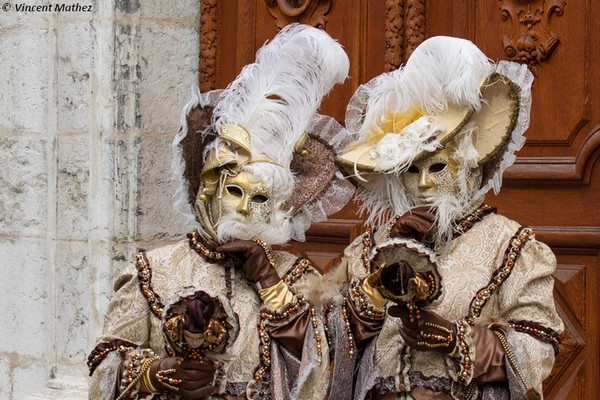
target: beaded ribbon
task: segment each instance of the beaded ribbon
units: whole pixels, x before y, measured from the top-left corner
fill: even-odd
[[[516,259],[520,253],[524,245],[531,237],[533,233],[531,228],[521,227],[511,239],[509,245],[506,250],[501,266],[494,272],[488,284],[477,292],[470,304],[469,313],[465,319],[470,325],[473,325],[475,318],[479,317],[483,308],[489,300],[492,295],[496,292],[511,273],[514,267]]]
[[[131,350],[132,350],[137,346],[133,343],[125,340],[115,339],[108,342],[99,343],[94,349],[91,353],[88,358],[87,364],[90,371],[89,374],[91,376],[100,363],[105,359],[107,355],[114,351],[118,353],[122,356]]]
[[[195,250],[205,261],[212,263],[217,263],[219,264],[225,261],[226,258],[224,254],[217,251],[210,250],[205,243],[202,237],[198,231],[187,234],[191,248]]]
[[[530,321],[513,321],[509,321],[509,326],[519,332],[528,334],[533,337],[545,343],[548,343],[552,345],[554,350],[555,356],[559,354],[560,337],[558,333],[553,330],[549,328],[545,327],[538,323]]]
[[[496,208],[490,206],[486,204],[483,204],[473,212],[457,222],[453,228],[453,239],[465,233],[471,229],[477,222],[482,220],[488,214],[496,212]]]
[[[154,291],[151,284],[152,272],[149,259],[147,258],[145,250],[140,249],[136,256],[136,267],[138,271],[138,278],[141,292],[146,299],[152,312],[157,318],[161,319],[164,306],[160,299],[160,296],[156,293]]]

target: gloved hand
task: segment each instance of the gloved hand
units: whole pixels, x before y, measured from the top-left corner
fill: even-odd
[[[385,298],[393,299],[408,293],[409,283],[410,279],[416,276],[414,269],[406,261],[403,260],[380,268],[367,277],[369,285],[379,290]]]
[[[216,370],[214,364],[207,360],[185,360],[179,357],[168,357],[155,361],[150,367],[150,380],[153,387],[161,391],[169,391],[177,394],[184,400],[200,399],[205,398],[216,392],[217,388],[211,385]]]
[[[434,351],[446,354],[452,353],[456,346],[457,332],[456,325],[442,317],[433,311],[425,309],[421,309],[415,310],[414,306],[404,303],[393,306],[388,309],[389,314],[393,316],[398,317],[402,320],[403,327],[400,329],[400,333],[407,345],[414,349],[422,351]]]
[[[414,239],[420,242],[425,242],[430,240],[437,232],[437,228],[434,224],[435,218],[435,210],[430,208],[429,206],[421,206],[410,210],[401,216],[397,218],[396,222],[391,228],[389,232],[390,238],[398,237],[399,238],[409,238]]]
[[[214,313],[216,307],[215,300],[205,292],[199,291],[194,296],[194,297],[187,302],[187,308],[184,317],[185,317],[184,328],[187,331],[195,333],[202,333],[208,325],[210,319]]]
[[[215,251],[231,254],[235,257],[241,260],[241,265],[247,279],[256,285],[258,289],[264,289],[272,286],[278,283],[281,279],[275,269],[274,265],[270,259],[270,254],[267,254],[267,250],[254,241],[244,240],[239,240],[224,244],[218,247]]]

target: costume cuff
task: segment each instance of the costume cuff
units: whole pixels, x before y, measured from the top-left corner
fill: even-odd
[[[151,366],[153,362],[162,358],[156,355],[151,349],[144,349],[142,350],[132,351],[125,356],[121,369],[121,378],[119,382],[118,390],[120,398],[136,398],[142,387],[142,381],[146,372]]]
[[[452,353],[450,353],[448,357],[446,357],[449,373],[452,379],[465,387],[469,386],[474,376],[473,360],[475,359],[475,346],[471,332],[471,326],[464,320],[455,322],[457,335],[456,346]]]
[[[139,393],[154,393],[161,392],[152,384],[151,375],[150,375],[152,368],[151,369],[152,363],[152,361],[141,376],[140,381]]]
[[[296,298],[294,294],[290,290],[287,284],[280,280],[277,284],[274,285],[267,288],[258,290],[260,296],[263,302],[264,306],[275,310],[280,308],[287,304],[295,302]]]
[[[369,284],[368,279],[364,279],[361,285],[362,290],[369,298],[375,307],[379,309],[383,309],[387,303],[389,301],[383,297],[377,289],[373,287]]]

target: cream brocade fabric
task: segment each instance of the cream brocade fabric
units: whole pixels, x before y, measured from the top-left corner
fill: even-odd
[[[202,290],[213,296],[218,296],[229,314],[232,308],[235,313],[235,328],[238,332],[232,343],[228,346],[223,357],[225,374],[222,390],[229,383],[239,384],[254,381],[253,374],[259,363],[259,341],[258,328],[262,303],[256,291],[246,279],[241,270],[232,269],[232,294],[230,303],[225,296],[226,291],[225,270],[222,266],[205,262],[189,245],[187,240],[147,252],[152,270],[152,288],[160,297],[166,309],[181,297]],[[141,348],[150,348],[161,356],[165,356],[162,322],[151,312],[146,299],[141,293],[136,268],[132,265],[116,279],[115,288],[116,292],[107,309],[104,325],[103,335],[96,343],[108,342],[114,339],[122,339],[136,344]],[[302,376],[297,379],[302,382],[297,399],[324,399],[327,383],[328,359],[324,356],[320,366],[311,323],[305,341],[312,339],[313,343],[305,343],[302,362]],[[108,399],[113,397],[116,375],[121,358],[112,351],[99,365],[92,377],[89,399]],[[273,252],[274,261],[279,275],[283,277],[292,267],[296,259],[293,255],[283,252]],[[308,292],[309,276],[318,274],[312,269],[291,285],[296,293]],[[325,336],[319,321],[320,336]],[[138,398],[151,399],[150,395]],[[327,354],[326,344],[322,351]]]
[[[432,304],[431,309],[449,320],[460,320],[468,315],[470,302],[479,289],[487,285],[493,272],[500,266],[509,241],[519,228],[519,224],[497,214],[490,214],[472,228],[439,251],[438,267],[442,278],[442,296]],[[486,326],[493,322],[506,322],[510,320],[523,320],[536,322],[559,333],[563,331],[563,324],[556,312],[553,300],[553,279],[551,275],[555,268],[556,262],[554,255],[546,245],[533,239],[526,243],[517,259],[511,274],[484,307],[481,315],[473,324]],[[448,366],[448,357],[436,352],[423,352],[411,350],[410,359],[401,360],[403,338],[398,334],[401,323],[401,319],[387,316],[379,335],[376,339],[374,357],[375,371],[367,374],[372,377],[366,381],[373,382],[373,377],[393,377],[397,391],[403,384],[408,390],[410,383],[405,372],[420,372],[426,377],[456,378],[457,369]],[[550,374],[554,361],[554,353],[551,345],[540,341],[527,334],[509,330],[507,338],[528,387],[536,389],[541,395],[541,382]],[[361,280],[368,275],[361,261],[362,243],[359,237],[346,251],[344,259],[349,275]],[[376,232],[374,240],[378,246],[387,240],[386,230],[382,228]],[[397,398],[412,398],[409,394],[399,394]]]

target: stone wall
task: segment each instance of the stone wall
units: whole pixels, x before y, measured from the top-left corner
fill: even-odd
[[[5,310],[0,317],[0,399],[87,399],[87,375],[86,358],[101,330],[103,315],[112,292],[112,278],[129,262],[136,247],[154,247],[176,240],[188,229],[170,205],[174,185],[170,182],[171,142],[179,127],[180,113],[197,78],[199,17],[199,0],[89,0],[54,2],[28,0],[0,5],[0,217],[0,302]],[[91,11],[17,10],[17,5],[69,5],[77,4],[91,7]]]

